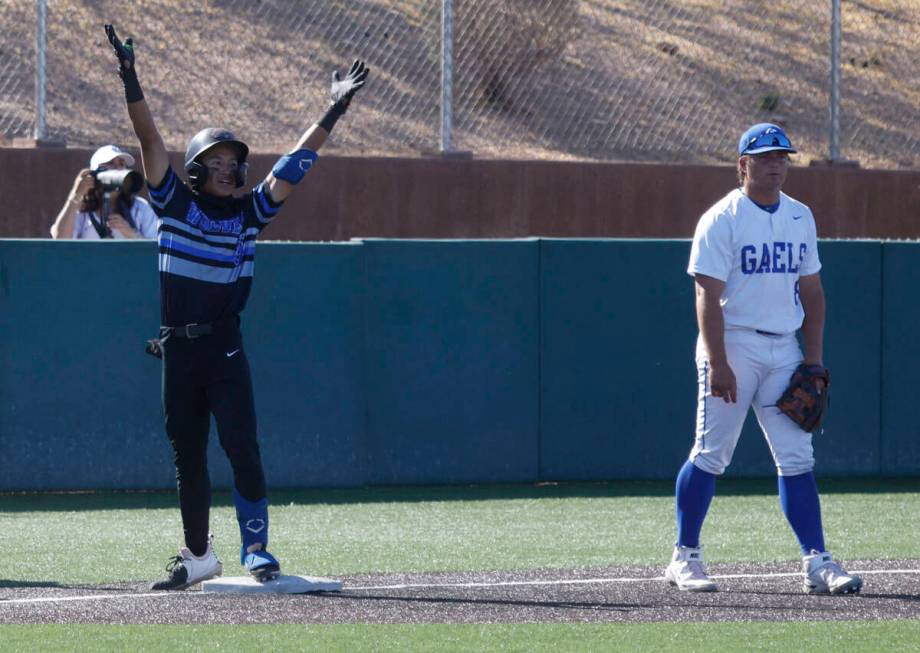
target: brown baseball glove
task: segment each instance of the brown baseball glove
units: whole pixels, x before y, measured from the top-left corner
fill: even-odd
[[[810,433],[818,429],[827,410],[829,401],[829,395],[828,391],[830,382],[829,371],[821,365],[812,365],[800,364],[792,375],[789,385],[783,393],[776,405],[783,412],[806,432]]]

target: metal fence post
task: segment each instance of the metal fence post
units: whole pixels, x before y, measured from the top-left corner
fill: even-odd
[[[839,141],[840,77],[841,14],[840,0],[831,0],[831,46],[830,113],[830,138],[829,159],[831,163],[835,162],[840,158]]]
[[[43,140],[46,135],[46,53],[47,31],[47,0],[36,0],[37,23],[36,28],[36,63],[35,86],[35,121],[33,135],[36,140]]]
[[[441,7],[441,102],[440,113],[440,152],[445,153],[452,151],[452,114],[453,62],[453,0],[442,0]]]

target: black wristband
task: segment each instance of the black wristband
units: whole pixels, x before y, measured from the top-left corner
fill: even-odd
[[[126,101],[129,103],[137,102],[143,100],[144,96],[138,80],[136,72],[133,66],[130,68],[121,68],[120,73],[124,85]]]
[[[347,104],[337,103],[331,105],[323,117],[318,123],[320,127],[321,127],[330,133],[338,119],[344,114],[347,108]]]

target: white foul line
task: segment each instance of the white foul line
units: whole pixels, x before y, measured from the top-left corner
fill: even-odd
[[[0,600],[0,605],[37,603],[70,602],[96,600],[130,598],[153,597],[160,597],[167,596],[171,594],[175,597],[175,593],[167,592],[158,592],[154,593],[137,593],[117,594],[87,595],[60,597],[44,597],[17,599]]]
[[[471,583],[429,583],[407,584],[372,586],[344,587],[342,591],[355,591],[424,588],[464,588],[487,587],[521,586],[597,584],[612,583],[633,583],[666,580],[662,577],[629,578],[605,578],[549,580],[477,582]]]
[[[344,587],[342,591],[394,590],[399,589],[428,588],[466,588],[487,587],[577,585],[619,583],[637,583],[653,581],[659,582],[668,580],[663,576],[639,578],[609,578],[509,581],[463,583],[426,583],[349,587]],[[711,575],[710,578],[719,579],[763,578],[799,577],[803,572],[779,572],[775,573],[763,573]],[[920,569],[896,569],[894,570],[864,570],[851,572],[865,575],[904,574],[920,574]]]
[[[343,587],[342,592],[347,592],[428,588],[478,588],[522,586],[586,585],[593,584],[657,582],[667,580],[663,576],[638,578],[607,578],[507,581],[463,583],[425,583],[370,586]],[[136,593],[27,598],[19,599],[0,599],[0,605],[69,602],[113,599],[190,596],[204,595],[200,592],[177,592],[164,591],[149,593]],[[803,572],[776,572],[778,573],[722,574],[709,576],[715,579],[768,578],[797,577]],[[852,570],[852,573],[864,575],[908,574],[920,574],[920,569],[891,569],[889,570]]]

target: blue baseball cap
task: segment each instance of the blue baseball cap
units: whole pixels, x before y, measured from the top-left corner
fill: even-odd
[[[756,154],[777,150],[792,153],[797,152],[781,127],[771,123],[760,123],[752,126],[742,135],[739,141],[738,150],[739,155]]]

